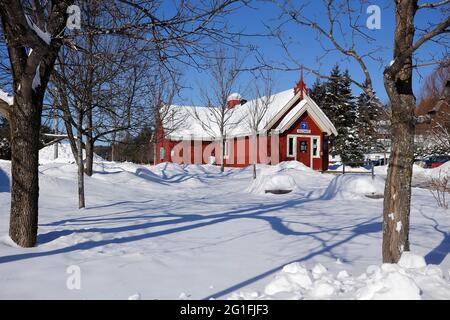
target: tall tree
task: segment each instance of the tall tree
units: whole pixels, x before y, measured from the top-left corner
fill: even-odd
[[[377,97],[370,98],[363,90],[358,97],[356,103],[357,111],[356,124],[357,132],[363,152],[367,154],[379,151],[378,144],[377,123],[381,120],[380,116],[384,110],[380,110],[381,103]]]
[[[315,82],[313,84],[309,92],[310,97],[320,106],[323,108],[322,103],[324,102],[326,95],[326,83],[322,82],[318,77]]]
[[[14,95],[12,100],[1,99],[2,109],[7,111],[7,116],[10,120],[12,161],[11,172],[12,177],[11,200],[11,211],[9,235],[14,242],[23,247],[32,247],[36,243],[38,220],[38,198],[39,194],[38,169],[39,134],[44,96],[53,67],[63,40],[61,36],[64,32],[67,18],[67,8],[74,2],[70,0],[50,1],[43,5],[40,1],[33,1],[33,6],[26,2],[15,0],[5,0],[0,2],[0,14],[3,33],[6,40],[12,72],[12,88]]]
[[[221,166],[221,172],[224,172],[225,159],[226,155],[226,141],[228,133],[231,129],[237,126],[239,122],[236,118],[232,117],[235,111],[235,107],[229,107],[228,102],[233,92],[236,88],[238,78],[242,64],[242,59],[238,57],[236,51],[232,57],[228,56],[226,51],[222,48],[217,48],[215,57],[210,59],[210,67],[209,74],[211,86],[204,90],[202,92],[206,112],[200,112],[198,108],[194,108],[193,115],[196,120],[200,123],[205,131],[213,137],[219,137],[220,149],[221,154],[219,159]],[[232,97],[235,99],[240,99],[240,97]]]
[[[0,14],[5,42],[0,44],[8,48],[9,65],[6,71],[11,80],[8,86],[13,93],[13,97],[0,94],[0,110],[10,121],[11,130],[12,172],[10,234],[13,241],[24,247],[34,246],[37,238],[38,204],[39,189],[38,182],[38,146],[43,102],[49,79],[59,52],[60,47],[64,44],[74,47],[73,35],[64,37],[64,33],[68,16],[67,10],[74,0],[43,1],[35,0],[5,0],[0,2]],[[116,0],[107,2],[107,11],[114,12],[129,20],[98,26],[93,32],[97,34],[124,34],[142,41],[148,51],[153,53],[170,71],[172,65],[177,62],[194,65],[198,58],[207,54],[210,44],[207,39],[233,45],[237,38],[229,33],[223,18],[246,1],[240,0],[222,0],[209,2],[201,1],[182,1],[165,13],[163,2],[154,1],[136,1]]]
[[[263,121],[271,103],[273,100],[273,80],[271,75],[261,72],[260,76],[255,76],[254,83],[254,98],[246,107],[248,113],[245,118],[247,126],[250,130],[252,134],[251,139],[251,144],[252,152],[251,150],[252,159],[251,159],[253,167],[253,179],[256,179],[256,166],[258,159],[258,134],[260,134],[262,128],[265,124]],[[263,83],[260,85],[257,83]]]
[[[362,162],[364,157],[356,126],[357,114],[357,109],[351,89],[348,71],[346,71],[342,74],[338,65],[335,65],[332,70],[323,88],[319,87],[315,88],[314,92],[314,96],[323,95],[321,106],[323,110],[333,123],[339,135],[330,137],[330,155],[340,155],[341,162],[354,166]]]
[[[450,32],[450,18],[448,14],[448,0],[423,3],[419,5],[418,0],[396,0],[394,5],[395,27],[393,38],[393,55],[391,63],[385,66],[383,73],[384,86],[388,95],[392,111],[391,122],[392,145],[384,197],[383,220],[383,262],[394,263],[399,260],[403,251],[409,251],[409,234],[412,168],[414,160],[414,131],[416,123],[427,121],[426,117],[416,117],[414,113],[416,102],[412,87],[413,77],[413,70],[423,64],[436,63],[438,54],[429,61],[414,63],[413,58],[423,45],[432,41],[437,45],[441,44],[445,47],[446,41],[439,41]],[[287,0],[279,4],[282,20],[279,27],[283,27],[292,22],[297,25],[309,28],[317,32],[319,41],[325,40],[327,44],[323,46],[325,53],[337,52],[360,68],[364,80],[358,81],[355,76],[351,78],[351,82],[362,89],[371,97],[375,96],[372,77],[367,64],[369,60],[377,60],[376,54],[383,44],[374,47],[369,45],[377,42],[367,31],[366,25],[361,23],[367,19],[360,16],[365,10],[363,2],[352,2],[348,0],[330,0],[324,1],[323,11],[326,17],[325,22],[319,22],[307,13],[306,7],[291,0]],[[441,9],[443,13],[429,16],[426,25],[421,25],[416,17],[417,13]],[[322,76],[320,70],[304,67],[318,76]],[[360,47],[361,41],[366,44]],[[280,38],[286,46],[286,41]],[[297,66],[298,61],[294,61]]]

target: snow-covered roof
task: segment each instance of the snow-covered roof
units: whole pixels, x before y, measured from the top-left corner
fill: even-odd
[[[227,101],[236,100],[241,100],[241,95],[238,93],[233,93],[228,97]]]
[[[271,96],[267,109],[259,125],[258,131],[270,130],[281,118],[280,124],[275,128],[281,133],[286,130],[306,111],[312,116],[322,130],[327,133],[337,135],[336,129],[317,104],[308,96],[304,94],[304,99],[288,112],[288,111],[300,98],[301,94],[294,95],[293,89],[289,89],[278,93]],[[169,107],[173,115],[163,122],[166,129],[166,136],[172,140],[193,139],[212,140],[220,136],[219,126],[213,120],[215,115],[208,107],[202,107],[174,105]],[[247,136],[251,135],[251,130],[249,125],[250,111],[256,106],[261,105],[261,100],[267,100],[266,96],[259,99],[248,100],[245,104],[236,106],[230,114],[226,127],[226,133],[227,137],[234,137]],[[178,119],[178,127],[174,126]]]
[[[337,135],[337,131],[334,126],[329,119],[323,112],[313,99],[306,95],[303,100],[288,112],[281,121],[277,127],[276,130],[280,132],[283,132],[291,127],[295,122],[303,113],[307,111],[309,115],[311,115],[320,129],[330,135],[332,134]]]

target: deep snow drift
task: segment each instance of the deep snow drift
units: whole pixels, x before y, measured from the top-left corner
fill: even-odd
[[[217,166],[181,165],[166,163],[154,166],[95,161],[93,177],[86,177],[87,209],[77,210],[76,164],[51,160],[39,167],[40,177],[40,206],[38,247],[25,249],[16,247],[8,237],[10,162],[0,160],[0,298],[119,299],[224,299],[230,297],[241,298],[240,292],[260,292],[253,298],[334,298],[338,299],[398,297],[390,283],[401,283],[403,288],[414,288],[412,298],[417,298],[417,286],[421,291],[420,298],[448,298],[450,227],[449,211],[438,209],[428,189],[413,188],[410,241],[412,252],[424,258],[429,267],[381,266],[382,200],[365,197],[367,192],[379,192],[382,188],[382,179],[371,180],[369,176],[351,175],[342,177],[314,172],[297,162],[285,163],[275,166],[258,166],[258,179],[266,179],[278,186],[286,180],[296,185],[292,193],[277,195],[259,193],[252,179],[252,168],[236,169],[227,168],[223,174]],[[69,289],[66,284],[74,267],[80,269],[81,289]],[[307,274],[312,286],[303,286]]]
[[[436,299],[448,299],[450,295],[450,281],[446,280],[441,269],[435,265],[426,265],[424,258],[408,252],[404,252],[398,264],[384,264],[380,266],[374,265],[368,266],[365,272],[358,276],[352,276],[345,270],[339,271],[336,275],[331,273],[321,263],[317,264],[310,270],[297,262],[284,266],[282,270],[276,274],[273,280],[265,286],[263,293],[252,291],[243,291],[231,294],[229,299],[347,299],[370,300],[388,300],[399,299],[403,300]]]
[[[67,143],[58,143],[58,158],[54,159],[54,153],[55,145],[51,145],[43,148],[39,151],[39,164],[58,163],[75,163],[75,159],[72,153],[70,145]],[[104,160],[99,156],[94,153],[94,161],[99,162]],[[83,148],[83,159],[85,159],[85,153]]]
[[[330,183],[323,194],[323,198],[328,200],[335,199],[345,199],[349,200],[366,196],[374,196],[383,195],[384,191],[385,180],[381,177],[377,176],[354,174],[350,174],[346,175],[340,175],[335,177]]]

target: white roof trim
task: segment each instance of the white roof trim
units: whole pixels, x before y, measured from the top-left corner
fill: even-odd
[[[329,135],[332,133],[337,137],[338,133],[335,127],[328,117],[325,114],[322,109],[318,106],[314,100],[307,95],[306,94],[305,98],[308,102],[308,105],[312,107],[313,112],[316,113],[317,117],[316,119],[320,119],[320,120],[324,125],[324,127],[328,129],[331,133],[328,133]]]
[[[319,107],[315,104],[313,100],[307,96],[303,100],[289,112],[276,128],[281,134],[288,129],[306,112],[310,114],[314,122],[318,125],[321,130],[329,135],[333,134],[337,136],[337,131],[334,126]]]
[[[264,129],[266,130],[270,130],[270,128],[272,128],[276,122],[280,120],[282,117],[292,106],[300,97],[300,92],[297,93],[297,94],[292,97],[286,105],[282,108],[280,110],[266,125]]]

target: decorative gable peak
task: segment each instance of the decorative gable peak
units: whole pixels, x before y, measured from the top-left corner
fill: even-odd
[[[302,101],[304,97],[305,96],[303,96],[305,92],[307,96],[309,94],[309,90],[303,80],[303,65],[300,65],[300,80],[299,80],[294,88],[294,95],[298,95],[296,94],[300,92],[300,97]]]

